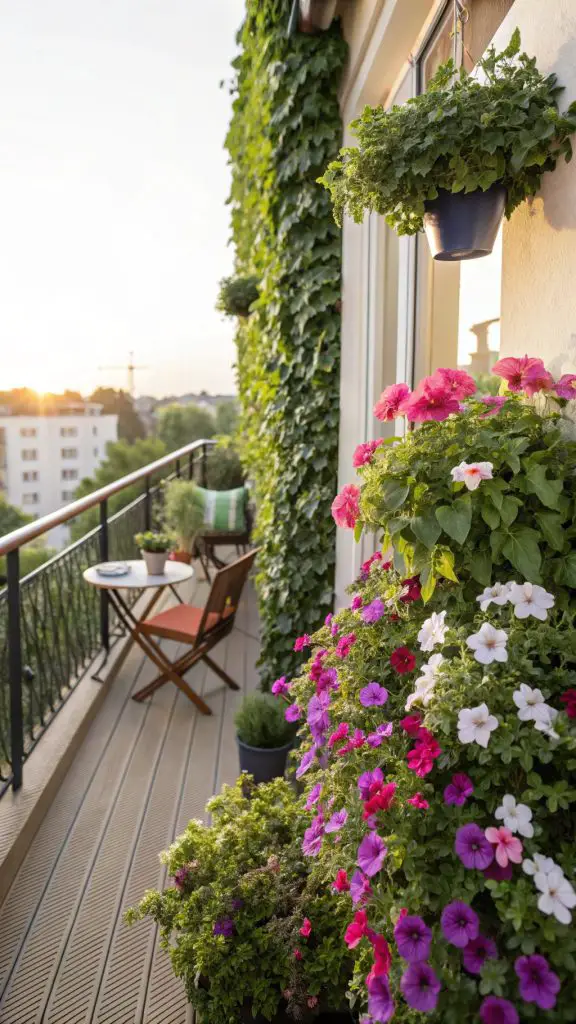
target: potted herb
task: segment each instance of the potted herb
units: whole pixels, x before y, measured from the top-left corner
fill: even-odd
[[[195,537],[202,526],[204,521],[204,500],[199,488],[193,481],[176,479],[169,482],[166,488],[165,495],[164,515],[166,523],[176,536],[177,542],[177,549],[171,557],[175,560],[190,563],[194,546]]]
[[[255,275],[224,278],[220,283],[220,288],[216,308],[227,315],[233,317],[245,317],[249,315],[251,306],[259,298],[258,279]]]
[[[411,235],[425,228],[434,259],[451,261],[475,258],[490,253],[504,212],[508,218],[519,204],[539,190],[544,172],[553,170],[560,156],[570,159],[572,151],[570,137],[576,129],[576,102],[561,116],[557,100],[561,90],[554,75],[540,74],[533,59],[520,52],[520,35],[516,29],[508,47],[498,55],[492,46],[478,64],[478,77],[456,71],[452,60],[440,67],[425,93],[389,110],[368,107],[351,126],[359,145],[342,150],[338,161],[331,163],[321,181],[331,192],[338,224],[346,211],[359,223],[367,210],[382,214],[397,233]]]
[[[256,692],[246,696],[236,714],[235,721],[241,771],[249,772],[257,783],[265,782],[284,774],[288,754],[293,744],[295,732],[295,726],[286,720],[282,707],[271,694]]]
[[[210,826],[194,819],[162,858],[169,876],[165,890],[147,892],[138,907],[127,912],[128,923],[148,917],[159,925],[161,945],[169,954],[175,975],[182,980],[189,1000],[203,1024],[253,1024],[324,1023],[351,1021],[350,1014],[327,1013],[332,1008],[338,1010],[345,1002],[351,957],[342,940],[351,910],[335,897],[328,884],[314,872],[314,862],[302,855],[306,815],[290,784],[280,779],[257,788],[245,777],[209,801]]]
[[[146,564],[147,570],[149,575],[162,575],[168,555],[173,546],[173,541],[170,534],[150,531],[146,531],[135,535],[134,539],[139,549]]]

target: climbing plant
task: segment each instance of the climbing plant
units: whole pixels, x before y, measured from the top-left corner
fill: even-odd
[[[241,408],[241,451],[246,470],[254,482],[258,507],[257,538],[261,548],[257,581],[263,633],[261,663],[263,685],[295,668],[292,646],[297,630],[317,628],[332,606],[335,537],[329,509],[336,488],[339,391],[339,362],[340,236],[333,222],[329,199],[316,180],[326,164],[338,151],[342,131],[337,91],[346,51],[337,22],[320,36],[286,35],[290,0],[247,0],[245,22],[239,34],[240,53],[235,64],[233,115],[227,141],[232,166],[231,215],[237,274],[254,274],[262,284],[251,318],[239,325],[237,333],[237,369]]]

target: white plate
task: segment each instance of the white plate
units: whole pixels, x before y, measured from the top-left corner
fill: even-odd
[[[120,577],[129,574],[131,568],[124,562],[109,562],[101,564],[96,567],[99,575],[106,577]]]

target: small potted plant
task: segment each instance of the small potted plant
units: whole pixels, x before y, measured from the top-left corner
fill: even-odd
[[[540,74],[533,59],[520,52],[520,35],[516,29],[508,47],[498,55],[492,46],[478,64],[478,76],[457,71],[452,60],[441,66],[424,93],[392,109],[367,107],[351,126],[359,145],[341,150],[340,160],[331,163],[321,181],[331,192],[338,224],[346,212],[359,224],[367,210],[384,215],[387,222],[398,234],[413,235],[424,228],[435,260],[451,261],[475,258],[490,254],[504,212],[508,218],[519,204],[539,190],[544,172],[553,170],[560,156],[570,159],[572,151],[570,137],[576,129],[576,102],[562,116],[556,99],[561,91],[555,75]]]
[[[135,535],[135,541],[146,564],[147,570],[149,575],[162,575],[168,555],[173,545],[173,541],[170,535],[166,533],[147,531]]]
[[[203,524],[205,515],[204,506],[204,501],[201,491],[193,481],[176,479],[169,482],[166,488],[165,497],[164,515],[166,524],[174,533],[177,543],[177,549],[171,556],[173,560],[190,563],[196,536]]]
[[[296,727],[285,719],[283,707],[271,694],[256,692],[245,697],[235,716],[240,765],[240,769],[251,774],[257,783],[266,782],[284,774],[288,754],[293,745]]]
[[[253,275],[224,278],[220,283],[220,288],[216,308],[226,315],[233,317],[247,317],[250,313],[252,304],[259,298],[258,283],[258,278]]]

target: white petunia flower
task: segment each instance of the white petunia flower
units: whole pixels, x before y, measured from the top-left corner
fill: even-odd
[[[532,688],[523,682],[519,689],[513,693],[513,699],[518,709],[518,718],[522,721],[528,721],[541,722],[546,724],[550,724],[550,711],[552,710],[545,702],[542,692],[537,688]]]
[[[413,693],[409,695],[405,707],[409,711],[414,703],[420,703],[427,707],[433,694],[437,675],[440,667],[444,660],[442,654],[435,654],[429,659],[428,663],[422,666],[422,675],[415,682],[415,689]]]
[[[561,924],[570,924],[572,919],[571,909],[576,906],[576,894],[571,884],[565,877],[561,869],[556,866],[550,873],[537,872],[534,876],[534,883],[541,894],[538,900],[538,907],[542,913],[554,916]]]
[[[476,490],[482,480],[492,479],[492,473],[493,465],[489,462],[468,463],[462,462],[451,470],[451,474],[453,482],[463,482],[468,490]]]
[[[443,643],[448,628],[444,623],[446,612],[442,611],[441,613],[432,613],[431,617],[424,622],[418,634],[417,638],[420,645],[420,649],[425,652],[430,652],[438,644]]]
[[[522,867],[525,873],[530,876],[534,876],[538,873],[545,875],[549,874],[556,869],[561,870],[554,860],[539,853],[535,853],[532,859],[527,858],[523,860]]]
[[[514,613],[517,618],[522,619],[532,616],[544,622],[547,617],[547,610],[553,607],[556,599],[542,587],[528,582],[522,584],[510,583],[509,601],[514,605]]]
[[[560,739],[560,735],[555,730],[553,726],[558,716],[559,712],[550,706],[544,705],[547,709],[548,713],[548,719],[539,719],[534,721],[535,728],[539,731],[543,733],[551,739]]]
[[[460,710],[458,718],[458,738],[461,743],[466,744],[474,742],[485,748],[489,745],[490,733],[498,727],[498,720],[495,716],[490,714],[487,705],[484,703],[474,708]]]
[[[495,811],[495,818],[502,821],[505,827],[509,829],[512,833],[518,833],[522,836],[528,838],[532,838],[534,834],[534,829],[531,823],[532,817],[532,811],[527,805],[521,804],[517,804],[515,797],[510,794],[506,794],[503,798],[501,806]]]
[[[480,594],[475,600],[480,603],[480,608],[482,612],[486,611],[491,603],[501,606],[508,602],[510,591],[510,584],[503,584],[497,581],[493,586],[485,588],[482,594]]]
[[[501,662],[506,662],[508,658],[506,646],[507,640],[507,633],[494,627],[489,623],[484,623],[480,628],[479,632],[468,637],[466,641],[469,648],[473,650],[475,659],[481,664],[489,664],[494,661]]]

